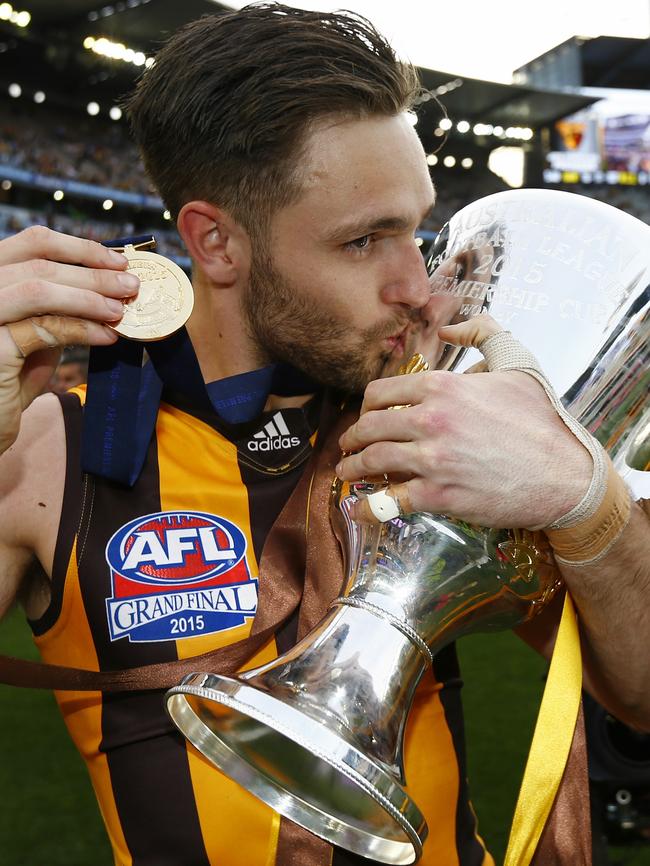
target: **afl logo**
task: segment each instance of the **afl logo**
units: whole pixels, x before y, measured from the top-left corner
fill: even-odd
[[[111,578],[111,595],[106,600],[110,640],[125,638],[132,642],[175,640],[229,630],[240,626],[254,617],[257,607],[257,581],[251,577],[246,558],[246,539],[240,528],[225,518],[201,512],[171,511],[142,516],[121,527],[108,542],[106,552]]]
[[[240,529],[229,521],[199,512],[165,512],[139,518],[122,527],[107,543],[106,557],[111,568],[138,583],[150,583],[160,585],[203,583],[208,577],[230,570],[244,557],[247,542]]]

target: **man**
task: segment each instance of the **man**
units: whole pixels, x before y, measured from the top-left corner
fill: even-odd
[[[265,5],[195,22],[167,43],[130,101],[130,117],[148,169],[173,215],[192,259],[196,306],[187,328],[205,382],[212,383],[216,410],[199,406],[191,394],[166,392],[142,471],[131,488],[82,473],[79,463],[81,417],[80,396],[35,398],[51,374],[61,344],[112,345],[124,302],[138,291],[123,257],[91,243],[36,228],[0,243],[0,449],[0,492],[6,517],[0,533],[0,612],[20,593],[45,661],[108,671],[192,656],[247,636],[254,614],[259,561],[273,523],[303,474],[327,388],[354,393],[366,391],[361,417],[340,442],[349,455],[338,468],[341,477],[406,472],[412,505],[495,526],[547,527],[581,500],[592,476],[591,457],[561,422],[538,385],[521,372],[460,377],[440,373],[372,381],[403,356],[411,326],[430,299],[430,285],[413,235],[434,199],[423,150],[406,115],[417,93],[416,79],[369,24],[351,15],[327,15]],[[119,864],[266,864],[274,861],[278,837],[278,816],[209,766],[171,730],[158,692],[67,694],[57,696],[69,730],[87,763]],[[648,633],[643,601],[645,519],[637,507],[613,549],[590,568],[562,568],[581,611],[587,669],[595,691],[626,719],[649,719],[646,665],[635,650],[639,633]],[[478,838],[466,788],[458,675],[453,648],[446,650],[418,693],[405,750],[410,792],[428,817],[430,833],[422,863],[441,865],[491,863]],[[176,599],[170,583],[187,592],[203,584],[222,593],[221,608],[159,616]],[[288,626],[249,660],[256,665],[287,647],[294,636]],[[276,367],[259,408],[249,412],[269,366],[282,363],[310,377],[315,385]],[[238,555],[237,566],[216,576],[211,568],[226,543]],[[552,643],[554,622],[529,636],[542,649]],[[333,864],[362,862],[336,848]],[[385,411],[394,404],[411,404],[400,412]],[[515,399],[522,411],[505,412]]]
[[[59,394],[63,394],[70,389],[85,382],[87,378],[87,374],[88,354],[86,350],[74,347],[65,351],[51,380],[49,385],[49,389],[52,393]]]

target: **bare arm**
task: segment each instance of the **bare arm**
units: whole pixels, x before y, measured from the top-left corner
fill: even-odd
[[[50,578],[61,508],[65,475],[65,438],[62,415],[58,399],[52,395],[45,395],[34,402],[24,414],[18,439],[0,458],[0,502],[2,506],[3,519],[0,523],[0,618],[5,615],[18,596],[32,615],[39,612],[33,608],[31,577],[41,571]],[[34,565],[40,566],[37,572]]]
[[[128,260],[92,241],[70,237],[39,226],[0,241],[0,510],[0,617],[7,611],[23,586],[31,565],[37,560],[50,575],[60,512],[65,470],[65,446],[60,404],[50,395],[34,401],[48,382],[58,362],[62,347],[69,344],[110,345],[118,335],[104,323],[120,321],[125,299],[137,293],[139,280],[125,272]]]
[[[648,641],[650,626],[647,600],[650,596],[650,519],[638,503],[634,503],[629,523],[623,533],[604,558],[587,568],[562,564],[561,571],[579,611],[585,688],[621,721],[650,732],[650,648]],[[535,649],[549,658],[553,648],[560,614],[559,603],[554,603],[540,616],[518,629],[518,634]]]

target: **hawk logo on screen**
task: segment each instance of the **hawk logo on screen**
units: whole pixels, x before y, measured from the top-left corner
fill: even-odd
[[[246,539],[239,527],[224,518],[201,512],[176,511],[157,513],[140,517],[121,527],[107,543],[106,558],[111,572],[112,594],[106,603],[111,641],[126,637],[132,642],[160,641],[204,635],[235,628],[254,616],[257,608],[257,581],[251,577],[246,558]]]

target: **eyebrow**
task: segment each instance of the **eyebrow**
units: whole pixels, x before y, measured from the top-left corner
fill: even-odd
[[[396,231],[402,231],[410,227],[412,221],[404,216],[385,216],[374,220],[364,219],[355,219],[338,226],[327,235],[326,240],[336,242],[342,242],[351,238],[361,237],[381,230]],[[423,221],[429,214],[435,205],[432,201],[424,211],[419,222]]]

